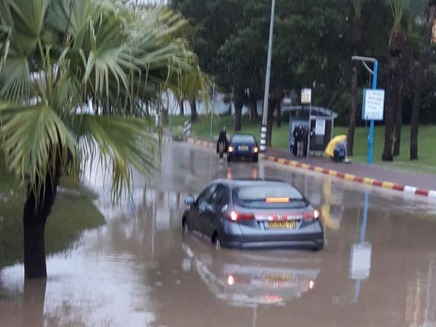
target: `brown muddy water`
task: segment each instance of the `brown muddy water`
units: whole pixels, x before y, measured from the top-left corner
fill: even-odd
[[[436,325],[436,205],[434,201],[378,189],[267,162],[252,163],[220,161],[211,149],[199,149],[189,144],[176,143],[163,146],[162,171],[148,180],[135,175],[133,197],[117,205],[111,203],[101,174],[95,173],[83,181],[99,193],[95,203],[106,219],[105,226],[85,231],[69,250],[48,257],[48,281],[24,282],[21,263],[0,270],[0,326],[85,326],[218,327],[305,326],[388,326],[427,327]],[[326,248],[319,252],[295,250],[218,250],[189,234],[182,236],[180,224],[184,198],[188,193],[196,194],[211,180],[218,177],[278,177],[294,183],[304,192],[312,203],[321,209],[326,229]]]

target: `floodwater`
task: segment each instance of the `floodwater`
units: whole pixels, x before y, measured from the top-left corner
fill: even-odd
[[[133,198],[113,206],[98,173],[85,181],[100,193],[96,204],[106,218],[106,224],[101,228],[86,231],[68,251],[48,257],[48,281],[24,281],[22,264],[7,267],[0,271],[0,326],[85,326],[218,327],[305,326],[392,326],[423,327],[436,326],[436,208],[434,200],[353,183],[311,172],[281,166],[272,162],[246,163],[220,161],[212,150],[182,143],[164,145],[162,157],[163,170],[147,180],[135,175]],[[278,177],[292,182],[303,191],[314,205],[321,209],[326,227],[326,245],[323,251],[278,250],[246,251],[222,249],[218,251],[208,244],[191,235],[182,235],[180,226],[184,198],[188,193],[197,194],[207,182],[218,177]]]

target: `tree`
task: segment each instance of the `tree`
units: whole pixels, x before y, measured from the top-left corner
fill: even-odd
[[[414,40],[414,35],[415,29],[420,26],[416,22],[420,19],[424,10],[425,0],[417,0],[413,1],[405,1],[404,10],[404,24],[405,28],[404,37],[399,63],[400,78],[398,82],[399,96],[398,103],[398,107],[395,114],[394,133],[393,156],[397,156],[400,154],[401,132],[403,121],[403,110],[405,99],[411,94],[414,87],[415,76],[414,71],[415,60],[413,56],[415,43]]]
[[[432,30],[436,16],[436,0],[428,0],[427,16],[422,42],[421,49],[420,60],[416,76],[416,82],[412,112],[410,135],[410,160],[418,160],[418,139],[419,121],[421,100],[421,96],[423,89],[424,71],[427,64],[428,56],[432,35]]]
[[[407,0],[388,0],[390,7],[391,7],[394,20],[389,37],[389,53],[388,80],[386,100],[385,137],[382,158],[383,161],[393,161],[394,147],[395,137],[396,133],[395,128],[396,118],[397,112],[402,104],[400,100],[401,78],[402,80],[400,65],[399,64],[406,37],[401,25]]]
[[[357,106],[358,82],[358,63],[360,66],[360,63],[354,61],[352,67],[351,90],[351,101],[349,119],[347,138],[347,154],[351,157],[353,154],[354,140],[354,136],[356,124]],[[362,43],[362,20],[361,22],[362,14],[362,8],[365,0],[352,0],[352,9],[351,36],[351,51],[353,56],[357,56],[361,53]]]
[[[151,11],[139,10],[135,11],[114,1],[73,0],[32,0],[31,4],[26,0],[0,0],[0,29],[10,31],[7,40],[10,48],[5,53],[5,64],[0,69],[0,114],[2,121],[0,128],[0,151],[4,156],[7,168],[16,173],[26,187],[26,197],[23,216],[24,238],[24,269],[26,278],[46,278],[44,234],[45,224],[55,200],[59,180],[65,173],[77,178],[84,164],[91,160],[112,171],[112,195],[116,200],[130,187],[132,167],[145,174],[157,167],[159,130],[153,129],[153,123],[144,113],[148,105],[158,103],[161,90],[170,89],[177,93],[184,76],[201,76],[196,57],[179,33],[186,23],[180,16],[164,8],[158,8]],[[88,112],[87,103],[92,103],[95,112]]]

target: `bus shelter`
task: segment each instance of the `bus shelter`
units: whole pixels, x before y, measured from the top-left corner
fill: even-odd
[[[295,145],[293,134],[294,129],[300,124],[307,129],[307,140],[305,140],[305,153],[307,156],[312,155],[322,155],[333,134],[334,120],[338,115],[333,111],[324,107],[305,105],[301,105],[297,106],[282,107],[282,113],[289,111],[289,129],[288,146],[289,152],[293,153]]]

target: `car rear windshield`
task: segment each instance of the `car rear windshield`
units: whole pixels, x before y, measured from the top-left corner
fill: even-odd
[[[261,184],[253,186],[243,186],[234,190],[234,200],[236,204],[247,207],[254,208],[298,208],[305,207],[309,204],[304,197],[297,189],[290,185],[278,183],[270,184],[265,185]]]
[[[254,136],[250,135],[234,135],[232,138],[232,142],[239,143],[254,143],[255,141]]]

